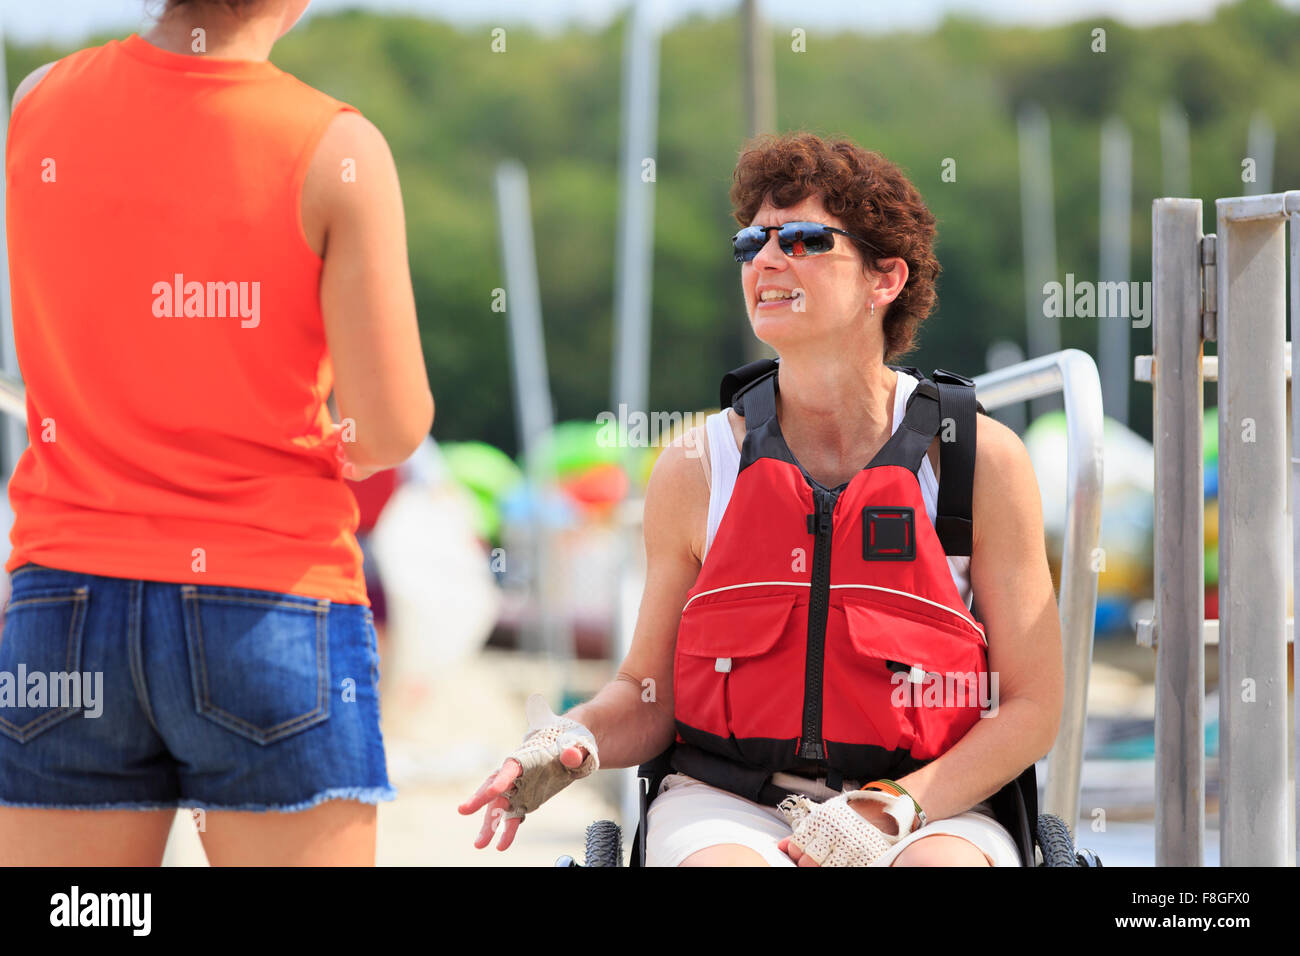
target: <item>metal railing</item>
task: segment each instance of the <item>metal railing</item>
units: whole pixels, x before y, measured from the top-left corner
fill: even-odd
[[[1066,529],[1061,562],[1059,605],[1065,672],[1065,700],[1060,730],[1048,758],[1048,776],[1043,809],[1060,817],[1074,831],[1078,817],[1088,690],[1094,638],[1098,582],[1096,555],[1099,546],[1103,483],[1103,414],[1100,378],[1093,357],[1079,350],[1068,349],[989,372],[974,379],[980,404],[988,411],[1062,391],[1067,425]]]
[[[1160,198],[1153,203],[1153,356],[1137,359],[1135,376],[1154,385],[1155,507],[1155,616],[1139,627],[1138,641],[1156,646],[1156,865],[1203,864],[1205,775],[1203,694],[1205,645],[1212,629],[1218,636],[1220,705],[1220,858],[1223,865],[1292,865],[1295,818],[1289,762],[1286,662],[1287,478],[1286,383],[1290,373],[1285,314],[1285,224],[1290,219],[1292,308],[1300,307],[1300,191],[1217,200],[1217,234],[1203,237],[1201,200]],[[1204,619],[1203,385],[1211,371],[1219,384],[1219,621],[1215,630]],[[1203,355],[1204,341],[1218,341],[1216,361]],[[1292,457],[1292,488],[1300,491],[1300,470]],[[1292,523],[1293,549],[1300,547],[1300,523]],[[1300,421],[1300,406],[1293,407],[1292,428]]]
[[[11,416],[21,423],[26,424],[25,389],[23,383],[8,375],[0,373],[0,413]]]

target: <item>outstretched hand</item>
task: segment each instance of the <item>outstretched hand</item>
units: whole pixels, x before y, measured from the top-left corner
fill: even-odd
[[[458,811],[463,815],[470,815],[486,805],[482,826],[474,842],[475,848],[482,849],[489,845],[503,818],[505,823],[497,849],[503,851],[509,848],[524,817],[504,818],[509,809],[509,798],[503,795],[512,788],[522,769],[518,761],[508,757],[500,769],[489,777],[470,798],[458,806]],[[560,754],[560,762],[568,769],[576,769],[588,758],[588,751],[579,744],[563,748]]]

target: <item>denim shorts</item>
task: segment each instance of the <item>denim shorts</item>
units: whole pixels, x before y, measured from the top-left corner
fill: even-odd
[[[335,798],[377,803],[397,796],[387,777],[378,695],[378,659],[372,615],[368,607],[256,589],[134,580],[58,570],[29,563],[14,570],[0,641],[0,805],[54,809],[120,809],[303,810]]]

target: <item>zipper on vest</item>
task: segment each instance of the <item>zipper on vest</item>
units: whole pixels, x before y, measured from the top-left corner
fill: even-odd
[[[833,492],[813,487],[815,510],[808,518],[808,529],[815,537],[812,563],[806,658],[805,693],[802,734],[797,757],[809,760],[822,760],[826,758],[821,737],[825,634],[828,614],[833,512],[837,495]]]

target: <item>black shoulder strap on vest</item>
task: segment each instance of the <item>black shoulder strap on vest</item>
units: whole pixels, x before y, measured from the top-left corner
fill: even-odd
[[[740,393],[764,376],[775,370],[779,363],[774,359],[766,358],[752,362],[729,372],[723,377],[720,388],[720,408],[731,406],[739,413],[739,409],[732,404]]]
[[[929,380],[918,382],[912,398],[920,394],[935,398],[939,405],[940,477],[935,529],[947,555],[968,557],[972,551],[972,495],[976,450],[976,414],[985,411],[976,399],[973,380],[943,369],[936,369]],[[720,406],[729,406],[746,418],[747,430],[753,430],[775,414],[774,391],[769,383],[779,367],[779,360],[761,359],[727,373],[720,384]],[[893,366],[911,372],[911,367]],[[944,441],[949,434],[954,440]]]
[[[969,556],[972,551],[972,494],[976,454],[977,408],[973,380],[942,369],[936,369],[931,377],[939,393],[940,425],[940,469],[935,528],[946,553],[951,556]]]
[[[734,397],[733,406],[736,412],[744,418],[747,433],[756,431],[774,420],[776,416],[776,380],[777,374],[775,369],[747,385]]]

